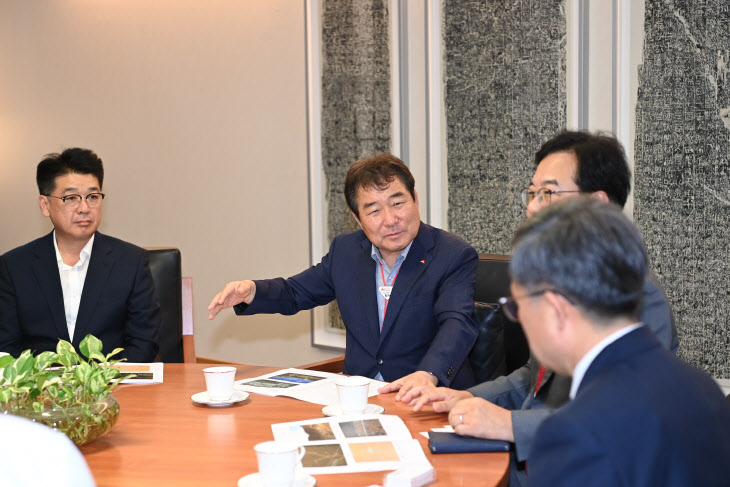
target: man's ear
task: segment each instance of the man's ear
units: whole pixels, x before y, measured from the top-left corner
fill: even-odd
[[[351,212],[354,218],[360,227],[361,229],[362,227],[362,225],[359,218],[358,217],[354,212]]]
[[[45,217],[49,217],[50,214],[48,204],[49,206],[48,198],[43,195],[39,195],[38,201],[40,209],[42,213]]]
[[[418,194],[416,190],[414,188],[414,198],[416,206],[418,206],[419,205]]]
[[[550,291],[545,291],[545,298],[554,310],[557,320],[557,330],[561,333],[565,331],[571,322],[573,313],[575,312],[574,306],[561,294]]]
[[[602,190],[601,190],[591,193],[590,197],[596,199],[605,203],[609,203],[611,201],[610,200],[606,192]]]

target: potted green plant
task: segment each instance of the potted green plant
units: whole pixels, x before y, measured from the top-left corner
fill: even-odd
[[[118,419],[119,404],[111,394],[123,379],[119,370],[113,366],[120,361],[110,359],[124,349],[118,348],[106,356],[101,353],[102,341],[88,334],[79,345],[80,351],[88,360],[79,355],[68,341],[60,340],[55,353],[48,351],[33,356],[30,350],[23,351],[18,358],[7,356],[0,357],[0,412],[23,416],[62,431],[79,446],[98,438],[110,430]]]

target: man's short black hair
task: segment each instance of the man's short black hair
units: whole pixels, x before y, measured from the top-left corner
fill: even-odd
[[[67,174],[90,174],[96,177],[99,183],[100,190],[103,184],[104,171],[102,161],[93,151],[81,148],[69,148],[60,153],[55,153],[47,154],[37,167],[36,179],[40,195],[50,195],[55,189],[55,179],[60,176]]]
[[[548,155],[559,152],[570,152],[576,155],[578,165],[575,182],[581,191],[589,193],[599,191],[604,191],[612,202],[624,207],[631,188],[631,174],[626,156],[623,147],[615,137],[600,132],[595,134],[585,131],[565,131],[558,134],[543,144],[536,154],[534,159],[537,166]]]
[[[359,218],[356,196],[357,188],[384,190],[396,177],[400,180],[415,201],[415,181],[407,166],[397,157],[388,153],[382,153],[373,157],[361,159],[352,164],[346,175],[344,192],[347,203],[352,212]]]
[[[620,317],[638,318],[648,266],[647,250],[637,229],[616,204],[608,204],[587,196],[580,196],[576,198],[569,198],[545,207],[519,227],[513,240],[514,252],[509,266],[512,281],[532,292],[547,289],[554,290],[562,294],[585,312],[597,318],[610,319]]]

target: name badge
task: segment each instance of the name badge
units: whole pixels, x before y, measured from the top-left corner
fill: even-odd
[[[384,298],[385,300],[389,300],[393,287],[394,286],[382,286],[378,288],[380,293]]]

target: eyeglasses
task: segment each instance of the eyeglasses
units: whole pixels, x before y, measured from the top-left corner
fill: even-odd
[[[558,191],[551,190],[547,188],[541,188],[536,191],[528,189],[523,189],[521,192],[521,198],[523,205],[528,206],[537,196],[538,203],[541,205],[549,205],[551,202],[551,196],[555,194],[570,193],[583,193],[579,190],[573,191],[562,190]]]
[[[83,197],[77,194],[72,194],[59,197],[47,194],[45,196],[61,200],[65,209],[74,210],[80,206],[82,199],[85,199],[88,207],[91,208],[95,208],[100,207],[105,196],[105,194],[98,192],[90,193]]]
[[[519,324],[518,305],[515,297],[502,297],[497,300],[501,306],[504,313],[508,319]],[[556,289],[550,288],[539,290],[520,296],[520,298],[533,297],[541,295],[547,292],[551,292],[562,295],[568,302],[572,303],[573,301],[562,292]]]

